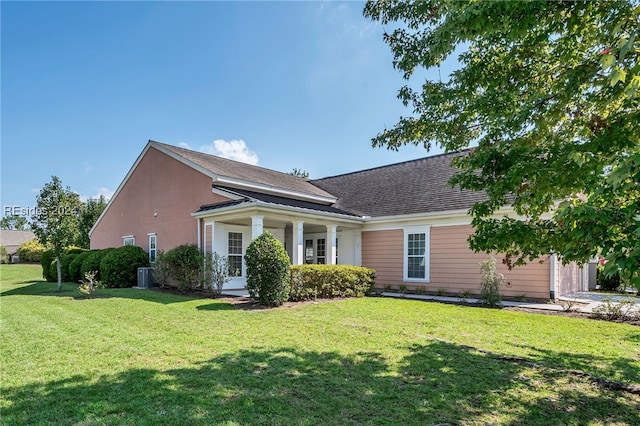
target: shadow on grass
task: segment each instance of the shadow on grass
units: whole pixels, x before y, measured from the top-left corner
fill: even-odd
[[[378,353],[361,353],[349,356],[336,353],[307,351],[292,348],[243,350],[218,356],[193,366],[161,371],[153,368],[127,370],[121,373],[96,377],[77,376],[62,380],[6,388],[2,391],[4,424],[170,424],[316,424],[433,424],[437,423],[554,424],[614,423],[631,424],[637,421],[637,401],[623,395],[595,388],[589,383],[574,382],[572,378],[533,370],[525,366],[496,359],[463,346],[442,342],[428,344],[413,346],[399,364],[392,365]]]
[[[195,300],[210,300],[205,298],[199,298],[167,292],[130,288],[110,288],[106,289],[100,289],[97,294],[97,299],[113,298],[123,298],[146,301],[164,304],[169,304],[185,302]],[[0,292],[0,297],[19,295],[51,296],[55,297],[70,298],[80,300],[89,299],[86,295],[80,293],[76,284],[67,282],[63,283],[62,291],[57,291],[57,283],[51,283],[44,281],[24,281],[21,286]],[[213,303],[209,310],[235,309],[232,305],[225,303]]]

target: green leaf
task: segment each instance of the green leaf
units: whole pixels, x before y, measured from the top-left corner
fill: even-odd
[[[610,84],[611,86],[615,86],[618,82],[624,82],[626,79],[626,71],[623,70],[618,67],[615,67],[611,74],[609,78],[610,80]]]
[[[609,53],[601,57],[600,63],[603,69],[607,69],[611,67],[615,64],[616,60],[615,56],[613,54]]]

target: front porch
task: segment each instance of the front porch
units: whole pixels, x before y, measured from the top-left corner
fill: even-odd
[[[333,213],[305,211],[284,206],[277,207],[256,205],[237,204],[229,206],[214,206],[195,213],[198,224],[198,246],[205,253],[217,253],[228,258],[233,277],[224,287],[224,291],[234,291],[246,288],[246,266],[244,260],[244,255],[250,242],[267,230],[284,245],[293,265],[310,264],[348,264],[360,266],[362,262],[361,241],[361,218]]]

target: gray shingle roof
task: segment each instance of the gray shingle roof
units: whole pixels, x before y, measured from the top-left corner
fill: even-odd
[[[457,170],[451,166],[451,160],[456,157],[466,155],[468,151],[462,152],[438,155],[321,179],[311,180],[311,183],[339,198],[334,207],[361,215],[373,217],[468,209],[475,203],[486,199],[484,192],[475,192],[452,187],[447,183]]]
[[[333,206],[292,199],[278,196],[251,191],[232,188],[227,188],[223,186],[215,186],[244,197],[244,199],[201,206],[197,212],[213,210],[224,207],[255,201],[259,201],[273,205],[286,206],[322,212],[351,216],[358,216],[349,212],[337,208]]]
[[[300,192],[317,196],[328,197],[334,198],[331,194],[318,187],[313,185],[306,180],[302,178],[285,173],[228,159],[157,142],[149,141],[161,146],[217,175],[265,185],[276,188]]]
[[[34,232],[30,231],[12,230],[0,229],[0,244],[4,246],[7,250],[9,254],[15,253],[18,247],[23,243],[31,240],[35,238]]]

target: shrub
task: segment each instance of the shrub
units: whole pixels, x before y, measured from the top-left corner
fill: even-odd
[[[69,265],[68,269],[69,277],[71,282],[79,282],[83,276],[81,270],[82,265],[86,258],[93,253],[90,251],[85,251],[78,254],[74,258]],[[99,271],[95,271],[91,271],[97,275]]]
[[[20,262],[36,263],[40,263],[42,254],[45,250],[45,247],[36,239],[31,240],[23,243],[18,247],[17,252]]]
[[[0,264],[6,264],[10,263],[10,261],[8,253],[6,249],[7,248],[2,245],[0,245]]]
[[[112,288],[117,287],[129,287],[135,285],[137,281],[137,268],[142,267],[149,266],[148,254],[141,247],[128,245],[116,248],[109,251],[104,257],[100,263],[100,269],[101,283],[106,287]]]
[[[247,271],[247,288],[251,297],[258,300],[260,304],[271,306],[278,306],[288,300],[290,287],[289,257],[283,245],[270,232],[265,232],[251,242],[247,249],[244,257]]]
[[[51,272],[51,265],[55,258],[55,254],[50,250],[46,250],[42,253],[40,262],[43,270],[43,278],[48,282],[57,282],[57,270],[53,275]]]
[[[114,248],[107,248],[100,250],[91,250],[89,255],[86,257],[82,263],[80,270],[81,277],[84,277],[87,272],[96,271],[97,273],[95,279],[99,281],[101,278],[101,272],[100,267],[102,259]]]
[[[224,284],[229,281],[230,277],[229,272],[229,263],[227,257],[219,255],[220,254],[214,252],[213,254],[206,254],[204,257],[203,282],[203,286],[210,287],[215,295],[221,295]]]
[[[74,248],[68,248],[61,258],[61,264],[62,282],[68,282],[72,281],[70,274],[70,266],[74,259],[80,254],[84,253],[85,251],[84,249]],[[75,279],[74,282],[78,282]]]
[[[184,291],[197,288],[201,282],[200,277],[203,261],[202,255],[196,245],[191,244],[189,245],[185,244],[174,248],[164,254],[164,259],[168,264],[170,277],[175,280],[181,290]]]
[[[598,266],[597,271],[597,283],[601,290],[608,291],[615,291],[619,289],[621,285],[621,280],[620,273],[616,271],[613,275],[608,275],[604,273],[604,269],[602,266]]]
[[[166,259],[164,251],[160,250],[157,253],[156,259],[153,265],[153,273],[152,271],[153,280],[161,286],[159,287],[165,287],[169,285],[171,279],[171,275],[170,266]]]
[[[492,257],[480,263],[480,269],[482,273],[482,277],[480,289],[480,301],[485,304],[491,307],[497,307],[501,305],[502,298],[500,292],[500,286],[505,280],[504,275],[497,272],[496,267],[496,262],[495,258]]]
[[[369,268],[347,265],[293,265],[291,269],[291,292],[289,300],[294,301],[308,300],[318,298],[362,297],[370,292],[375,280],[375,271]]]
[[[640,314],[635,310],[636,302],[634,298],[627,298],[619,299],[618,302],[613,302],[609,296],[603,299],[601,304],[595,307],[592,311],[592,315],[596,318],[611,321],[624,321],[636,318]]]

